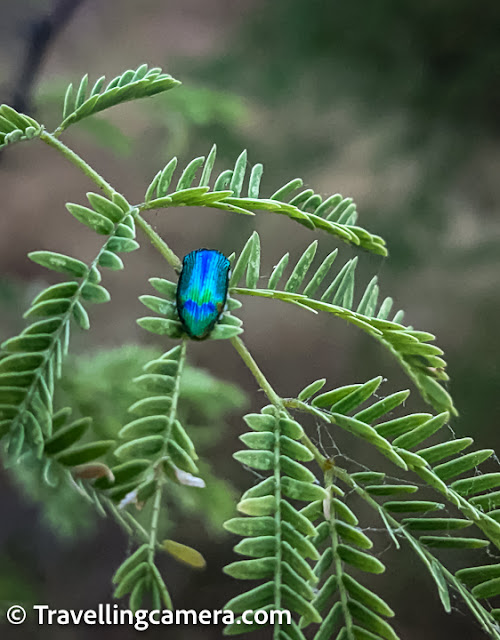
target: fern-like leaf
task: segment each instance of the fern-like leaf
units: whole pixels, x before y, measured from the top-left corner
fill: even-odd
[[[123,246],[123,242],[137,244],[130,237],[136,234],[128,203],[122,197],[116,198],[122,207],[98,195],[99,201],[93,200],[100,212],[93,210],[95,215],[101,215],[109,225],[109,238],[89,267],[77,259],[62,254],[45,251],[38,251],[28,254],[31,259],[44,267],[70,276],[72,280],[48,287],[37,296],[24,316],[30,320],[30,324],[19,335],[3,342],[0,360],[0,436],[8,437],[8,450],[10,461],[14,462],[23,451],[31,448],[42,458],[45,440],[52,435],[52,422],[54,383],[61,376],[63,360],[68,351],[72,318],[83,330],[90,327],[87,304],[108,302],[109,292],[99,284],[101,277],[98,266],[103,266],[103,259],[109,256],[118,259],[116,252],[129,249],[131,245]],[[116,218],[114,222],[104,215],[105,211]],[[118,222],[118,210],[121,215]]]
[[[281,300],[317,312],[321,311],[333,314],[360,328],[380,342],[388,349],[415,384],[426,401],[438,410],[456,413],[451,397],[439,382],[449,378],[445,372],[446,362],[442,357],[443,351],[438,347],[429,343],[435,339],[434,335],[401,325],[402,312],[396,313],[391,321],[387,319],[392,305],[392,299],[387,298],[379,305],[378,298],[379,290],[376,278],[372,279],[362,294],[356,310],[353,309],[357,258],[351,259],[332,276],[330,272],[337,254],[333,252],[327,256],[313,272],[308,275],[317,247],[315,242],[310,245],[296,263],[284,284],[278,289],[289,260],[288,253],[280,260],[273,271],[265,288],[257,287],[257,280],[248,274],[258,273],[260,258],[260,239],[255,231],[243,248],[237,261],[230,282],[230,292],[234,295],[250,295]],[[246,287],[237,286],[246,272]],[[326,278],[327,282],[322,293],[317,293]]]
[[[244,419],[252,431],[240,437],[250,450],[235,452],[234,457],[244,465],[262,472],[271,472],[267,476],[243,495],[237,507],[245,516],[226,521],[225,528],[245,538],[234,548],[236,552],[249,556],[250,560],[237,561],[227,566],[225,572],[238,579],[262,579],[264,583],[232,599],[225,607],[238,613],[247,609],[266,608],[278,609],[285,608],[318,622],[320,617],[312,605],[313,593],[311,585],[317,581],[306,559],[315,559],[319,556],[307,537],[315,533],[315,528],[307,517],[303,516],[290,502],[295,500],[308,502],[325,499],[326,492],[315,483],[315,477],[302,463],[312,459],[312,454],[299,441],[303,434],[302,427],[285,413],[269,405],[259,414],[248,414]],[[248,629],[236,622],[225,630],[229,634],[242,633]],[[295,637],[284,626],[281,631],[282,638]]]
[[[398,636],[384,618],[393,617],[394,613],[381,597],[370,590],[349,574],[351,569],[376,574],[382,573],[385,569],[383,563],[369,552],[373,545],[369,537],[357,526],[357,519],[347,506],[337,496],[332,500],[331,485],[328,506],[320,503],[313,504],[307,509],[320,515],[320,521],[313,543],[321,554],[315,568],[315,574],[321,582],[313,603],[323,619],[314,636],[314,640],[327,640],[333,637],[341,637],[351,640],[364,636],[397,640]],[[301,621],[303,625],[309,624],[310,620],[304,617]]]
[[[111,107],[128,101],[155,95],[180,85],[180,83],[169,75],[162,72],[160,68],[154,68],[148,69],[147,64],[142,64],[135,70],[128,70],[112,79],[104,89],[105,77],[98,78],[89,93],[88,88],[88,75],[83,77],[76,92],[71,83],[68,87],[64,99],[63,120],[54,133],[58,135],[72,124],[84,118]]]
[[[201,206],[215,208],[246,215],[253,215],[253,211],[266,211],[287,216],[313,230],[319,229],[331,234],[348,243],[380,255],[388,255],[383,239],[355,225],[357,216],[355,206],[350,198],[345,199],[338,194],[324,200],[310,189],[290,199],[293,192],[302,186],[302,180],[296,179],[283,186],[268,198],[262,198],[259,194],[263,168],[261,164],[254,165],[248,180],[247,195],[243,195],[247,166],[247,154],[244,150],[237,159],[233,168],[222,171],[214,180],[212,191],[210,185],[217,150],[214,144],[207,158],[200,157],[190,162],[184,170],[174,189],[170,189],[172,178],[177,165],[177,159],[173,158],[162,171],[157,173],[147,190],[142,210],[174,206]],[[203,167],[202,173],[198,186],[193,186],[196,172]]]
[[[196,463],[197,457],[193,444],[178,418],[177,410],[180,393],[180,383],[185,361],[186,341],[173,348],[161,357],[145,364],[144,374],[135,379],[135,383],[142,393],[142,397],[128,409],[135,417],[119,431],[121,443],[114,453],[120,463],[111,469],[115,480],[101,479],[96,481],[95,487],[105,491],[109,499],[120,503],[122,510],[130,503],[140,507],[154,496],[151,531],[149,545],[143,545],[129,558],[124,562],[115,574],[114,581],[117,585],[114,596],[118,598],[129,594],[131,609],[137,609],[148,591],[153,601],[171,609],[170,597],[162,578],[154,562],[155,553],[159,545],[157,541],[157,523],[163,486],[168,479],[182,485],[201,485],[193,482],[198,471]],[[177,558],[180,552],[176,546]]]
[[[381,379],[374,379],[362,385],[351,385],[323,393],[313,398],[307,403],[291,400],[287,403],[289,407],[303,408],[346,430],[376,446],[378,441],[372,437],[374,433],[390,445],[390,453],[384,451],[382,442],[378,445],[379,450],[390,459],[394,454],[398,457],[391,460],[397,465],[400,458],[408,468],[460,510],[466,518],[477,525],[493,544],[500,549],[500,525],[497,521],[495,512],[500,504],[500,475],[494,473],[460,479],[455,478],[472,470],[493,455],[493,450],[487,449],[456,456],[445,462],[440,461],[461,452],[472,444],[472,439],[449,440],[449,431],[444,429],[450,415],[446,412],[435,416],[427,413],[419,413],[382,421],[383,417],[403,402],[408,392],[399,392],[362,408],[375,392]],[[393,512],[425,511],[430,505],[395,501],[385,506]],[[428,539],[425,544],[461,547],[469,546],[480,547],[485,546],[485,541],[468,542]],[[428,438],[446,435],[445,441],[430,447],[421,446]]]

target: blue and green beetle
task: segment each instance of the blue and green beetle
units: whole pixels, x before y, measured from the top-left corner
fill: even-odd
[[[202,248],[191,252],[184,257],[182,269],[179,278],[176,296],[178,314],[181,322],[187,334],[193,339],[200,340],[207,338],[222,314],[226,303],[229,283],[230,269],[230,261],[219,251]]]

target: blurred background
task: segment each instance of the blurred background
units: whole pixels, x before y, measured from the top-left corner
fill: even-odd
[[[424,0],[418,3],[370,2],[184,0],[105,3],[94,0],[0,0],[0,101],[16,105],[51,127],[59,123],[65,86],[88,72],[92,81],[104,73],[109,78],[143,62],[161,67],[183,82],[182,87],[157,98],[119,107],[71,128],[64,139],[131,201],[140,201],[153,175],[175,154],[183,165],[218,143],[218,170],[231,166],[242,149],[247,147],[250,164],[264,162],[263,194],[298,176],[323,196],[339,191],[356,199],[361,225],[386,238],[390,258],[360,254],[358,281],[361,287],[377,272],[383,295],[391,295],[406,314],[404,322],[436,334],[449,362],[450,390],[461,415],[451,423],[457,436],[472,435],[478,447],[498,447],[499,368],[500,194],[500,4],[489,0]],[[128,550],[123,535],[113,523],[99,520],[74,495],[46,497],[26,473],[0,472],[0,602],[48,603],[53,608],[92,608],[111,599],[110,577]],[[161,568],[178,608],[219,609],[240,587],[220,569],[233,559],[234,537],[223,533],[220,522],[234,514],[234,498],[253,482],[231,456],[244,429],[242,411],[257,410],[266,402],[228,342],[192,344],[189,362],[206,371],[207,401],[191,421],[211,468],[218,471],[212,493],[171,512],[169,536],[202,550],[209,567],[198,573],[165,558]],[[6,339],[22,329],[21,315],[37,291],[58,279],[27,259],[28,250],[59,250],[85,260],[92,257],[100,241],[66,213],[65,201],[82,202],[91,185],[76,169],[39,142],[9,147],[0,157],[0,339]],[[315,378],[327,377],[329,388],[384,375],[381,395],[409,387],[407,379],[378,344],[338,319],[310,314],[280,303],[247,299],[241,312],[247,345],[279,393],[290,397]],[[144,333],[134,322],[144,310],[137,296],[153,292],[146,278],[174,274],[145,240],[140,251],[126,257],[126,271],[105,275],[113,302],[92,310],[92,331],[86,336],[73,332],[73,354],[60,394],[81,410],[117,420],[115,399],[151,354],[173,346]],[[179,256],[202,246],[239,252],[254,227],[261,233],[264,277],[287,250],[296,259],[313,239],[311,232],[287,219],[263,213],[251,219],[220,211],[181,209],[149,213],[149,220]],[[432,582],[416,558],[405,550],[395,552],[385,534],[376,535],[376,553],[390,568],[368,582],[397,612],[396,630],[405,640],[485,637],[453,595],[453,614],[444,614]],[[133,638],[140,632],[118,627],[2,627],[1,638]],[[221,626],[149,629],[151,638],[170,633],[181,639],[220,638]],[[321,258],[338,245],[333,237],[318,235]],[[357,457],[357,442],[332,436],[348,456]],[[469,559],[449,550],[442,558],[453,569]],[[414,392],[405,409],[426,410]],[[343,264],[354,253],[340,245],[337,263]],[[330,437],[321,434],[326,453],[336,452]],[[184,396],[185,412],[191,411],[189,389]],[[310,423],[311,434],[317,439],[317,425]]]

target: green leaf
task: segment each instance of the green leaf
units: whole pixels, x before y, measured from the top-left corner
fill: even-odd
[[[355,545],[362,549],[371,549],[373,545],[372,541],[359,529],[339,520],[335,522],[335,527],[337,532],[344,541]]]
[[[495,491],[479,496],[474,497],[469,499],[469,502],[473,505],[485,511],[489,511],[494,509],[500,505],[500,491]]]
[[[491,580],[500,578],[500,564],[490,564],[492,565],[487,565],[472,567],[468,567],[457,571],[455,575],[465,584],[471,588],[480,584]]]
[[[248,197],[254,199],[259,197],[260,183],[263,172],[263,165],[259,163],[252,167],[249,180],[248,193]]]
[[[87,282],[82,288],[81,293],[83,298],[88,301],[94,303],[104,303],[110,301],[110,295],[108,291],[103,287],[99,285]]]
[[[76,301],[73,307],[72,312],[73,310],[73,315],[76,321],[82,329],[87,330],[90,328],[90,323],[89,319],[88,314],[82,304],[78,301]]]
[[[472,589],[472,595],[476,598],[481,599],[494,597],[500,594],[500,578],[495,578],[479,584]]]
[[[203,157],[199,157],[192,160],[187,166],[181,175],[176,188],[175,191],[179,191],[187,189],[191,187],[195,175],[198,169],[204,164],[205,158]]]
[[[214,166],[216,157],[217,149],[215,143],[211,149],[204,164],[202,173],[199,184],[200,187],[209,186],[211,174]]]
[[[111,468],[111,471],[114,477],[114,482],[111,482],[108,477],[102,477],[97,479],[93,484],[94,487],[100,489],[106,489],[112,486],[123,485],[128,483],[132,480],[137,479],[150,465],[150,461],[145,459],[138,459],[120,464]]]
[[[237,160],[235,164],[229,187],[235,197],[239,197],[241,192],[242,187],[246,170],[247,160],[247,153],[245,149],[240,155]]]
[[[259,609],[272,602],[274,586],[272,582],[269,581],[231,599],[225,606],[225,610],[230,610],[236,613],[239,613],[249,609]]]
[[[321,617],[313,606],[304,598],[285,584],[283,584],[281,590],[282,595],[285,603],[289,608],[313,622],[321,622]]]
[[[385,566],[376,558],[364,552],[354,549],[351,547],[340,543],[337,548],[338,554],[343,561],[352,566],[365,572],[379,574],[385,572]]]
[[[162,449],[164,442],[163,436],[158,435],[151,435],[126,442],[118,447],[114,452],[116,457],[122,460],[142,458],[149,458],[157,455]]]
[[[80,285],[76,282],[63,282],[49,287],[45,289],[36,296],[32,303],[33,306],[46,300],[66,298],[70,298],[74,296]]]
[[[104,441],[99,441],[66,450],[56,456],[57,461],[66,466],[74,466],[86,463],[98,458],[107,453],[114,444],[114,440],[108,440]]]
[[[147,574],[149,567],[147,563],[143,561],[128,572],[119,583],[113,594],[113,598],[120,598],[132,591],[137,582]]]
[[[371,631],[376,634],[388,640],[399,640],[397,635],[389,624],[368,608],[356,600],[349,600],[348,605],[349,610],[352,616]]]
[[[383,484],[381,485],[372,485],[367,487],[366,490],[369,494],[373,495],[382,496],[389,496],[399,494],[410,494],[414,493],[418,491],[418,487],[414,485],[392,484]]]
[[[354,513],[346,504],[342,502],[337,498],[332,498],[332,509],[339,518],[352,526],[356,526],[360,523],[358,519]]]
[[[66,449],[76,442],[81,439],[90,426],[92,421],[90,418],[83,418],[57,430],[54,436],[47,440],[45,444],[45,452],[49,455],[54,455]]]
[[[31,307],[23,314],[24,318],[50,317],[55,316],[61,316],[67,312],[71,305],[71,300],[64,298],[56,298],[47,300],[34,305]]]
[[[266,516],[274,512],[275,508],[275,500],[274,496],[265,496],[267,497],[250,498],[240,501],[237,506],[238,511],[247,515],[254,516]]]
[[[177,158],[173,157],[165,167],[161,173],[158,181],[157,194],[158,198],[166,195],[172,179],[172,177],[177,165]]]
[[[482,449],[465,455],[434,467],[434,472],[441,480],[447,480],[472,469],[483,462],[494,454],[494,450],[490,449]]]
[[[4,351],[13,353],[18,352],[34,352],[46,350],[52,342],[52,338],[50,334],[31,334],[29,335],[22,335],[11,338],[2,343],[1,347]],[[2,380],[0,380],[1,385]]]
[[[446,458],[461,452],[461,451],[470,446],[473,442],[472,438],[467,437],[465,438],[453,440],[426,448],[418,451],[418,454],[430,464],[435,464]]]
[[[448,421],[450,416],[448,412],[445,412],[433,417],[423,424],[409,432],[398,437],[393,441],[393,445],[406,449],[410,449],[416,446],[428,438],[435,433]]]
[[[313,484],[293,479],[285,476],[281,481],[282,491],[288,498],[296,500],[307,501],[322,500],[326,498],[328,494],[326,492],[323,488]]]
[[[408,397],[410,392],[407,389],[390,395],[375,403],[369,407],[357,413],[354,417],[358,420],[370,424],[383,416],[402,404]]]
[[[163,548],[168,553],[177,560],[195,569],[202,569],[206,567],[206,562],[201,553],[195,549],[191,547],[172,540],[166,539],[161,544]]]
[[[338,249],[336,249],[328,255],[324,260],[315,273],[304,290],[304,295],[311,297],[313,296],[321,284],[328,273],[338,253]]]
[[[379,387],[382,382],[382,377],[379,376],[367,382],[362,385],[361,386],[333,404],[330,409],[332,412],[342,414],[347,414],[369,398]]]
[[[360,602],[373,611],[383,616],[390,617],[394,617],[395,613],[380,597],[364,586],[352,577],[344,573],[342,576],[342,580],[351,597]]]
[[[472,549],[483,548],[491,544],[488,540],[473,538],[462,538],[450,536],[442,537],[444,536],[421,536],[419,539],[421,543],[429,547],[444,549]]]
[[[150,278],[149,281],[154,288],[167,299],[175,302],[176,296],[177,285],[170,281],[160,278]]]
[[[241,278],[251,259],[254,254],[254,244],[257,240],[258,236],[256,232],[254,232],[247,241],[241,252],[236,264],[232,270],[229,286],[232,287],[236,286]],[[258,240],[259,244],[260,247],[260,240]]]
[[[249,451],[238,451],[233,454],[233,457],[241,463],[252,468],[260,470],[269,470],[273,468],[274,454],[268,451],[262,450],[253,450]]]
[[[150,332],[159,335],[166,335],[172,338],[178,338],[185,334],[182,325],[179,321],[170,320],[162,318],[149,317],[145,317],[137,320],[138,325]]]
[[[120,429],[118,434],[121,439],[132,440],[143,436],[160,434],[168,429],[169,425],[169,418],[165,415],[152,415],[140,418],[139,418],[130,422]]]
[[[209,335],[209,339],[214,340],[225,339],[229,339],[238,335],[242,333],[243,329],[237,326],[232,326],[220,324],[216,324],[216,325]]]
[[[109,235],[113,232],[114,228],[113,222],[106,217],[92,209],[77,204],[67,203],[66,207],[68,210],[76,219],[84,224],[98,233],[104,235]]]
[[[114,253],[121,252],[130,252],[134,251],[138,249],[140,245],[134,240],[129,238],[122,237],[118,237],[114,236],[108,241],[106,245],[106,249]]]
[[[465,528],[471,526],[473,522],[465,519],[453,518],[429,518],[422,517],[418,518],[406,518],[401,521],[409,530],[448,530],[448,531]]]
[[[284,291],[289,292],[297,292],[303,281],[315,256],[318,244],[317,240],[308,246],[298,261],[284,287]]]
[[[88,269],[87,265],[81,261],[62,254],[49,251],[36,251],[28,253],[28,256],[32,261],[54,271],[78,277],[84,277],[87,275]]]
[[[324,386],[326,382],[326,377],[321,379],[317,380],[307,386],[298,394],[297,398],[302,401],[306,401],[310,399],[314,395]]]
[[[246,286],[251,289],[257,287],[260,270],[260,236],[255,232],[252,236],[253,238],[252,248],[247,267],[246,282]]]
[[[343,616],[342,604],[339,600],[333,606],[328,613],[314,637],[314,640],[331,640],[336,629]],[[340,634],[336,636],[337,640],[340,640],[341,637]],[[344,636],[341,640],[346,640],[346,636]]]
[[[111,581],[115,584],[122,582],[126,575],[134,569],[146,559],[148,550],[148,544],[144,544],[137,548],[135,552],[126,559],[115,573]]]
[[[86,194],[92,209],[108,218],[112,223],[120,223],[124,217],[124,213],[120,207],[110,200],[102,195],[90,192]]]
[[[388,511],[395,513],[416,512],[424,512],[444,509],[445,505],[441,503],[437,503],[432,501],[425,501],[410,500],[406,501],[386,501],[384,504],[384,508]]]
[[[0,359],[0,374],[6,372],[23,372],[37,369],[44,361],[44,355],[36,353],[24,353],[20,354],[16,354]]]
[[[500,473],[490,473],[476,476],[455,481],[449,487],[463,496],[471,496],[500,486]]]
[[[289,253],[286,253],[280,260],[273,270],[268,283],[268,290],[275,290],[279,281],[282,276],[285,269],[289,261]]]

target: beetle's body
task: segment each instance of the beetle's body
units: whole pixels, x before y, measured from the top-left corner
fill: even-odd
[[[183,267],[179,279],[176,298],[179,317],[186,331],[191,338],[202,340],[208,336],[222,313],[226,302],[228,289],[230,264],[228,259],[221,253],[215,250],[199,249],[186,255],[183,260]]]

